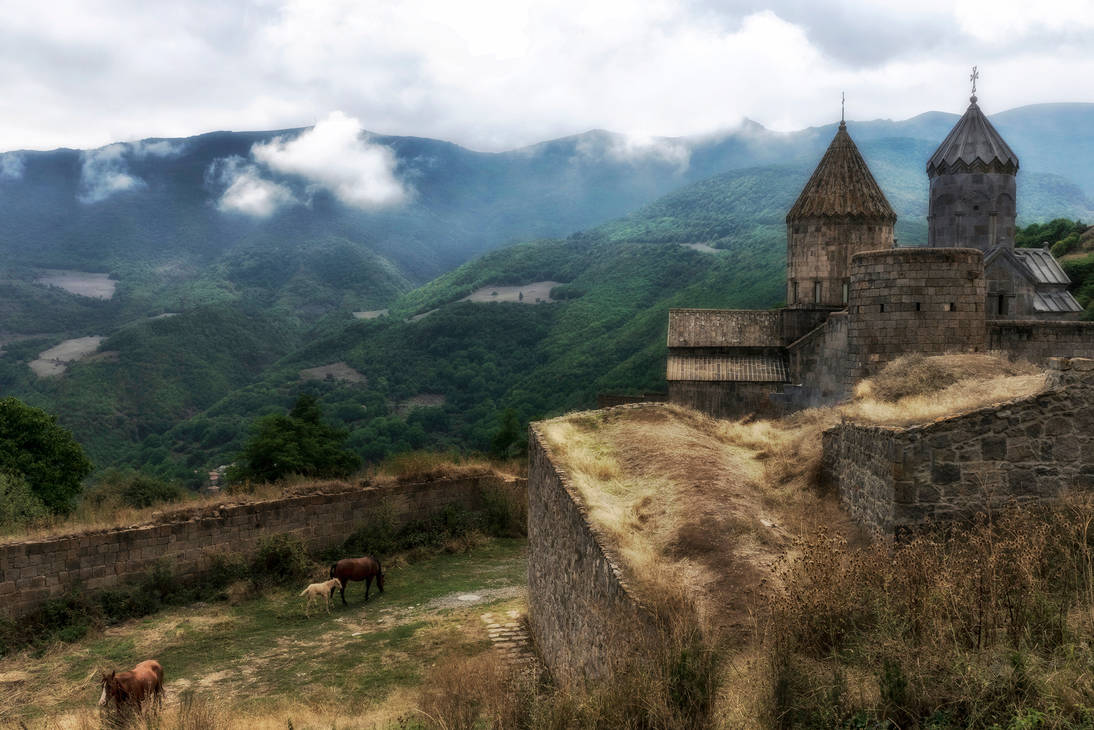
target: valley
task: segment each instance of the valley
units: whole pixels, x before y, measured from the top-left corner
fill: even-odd
[[[682,167],[655,156],[621,160],[605,153],[619,136],[597,131],[488,156],[435,140],[371,136],[391,150],[416,195],[401,206],[361,210],[319,190],[309,206],[291,206],[264,217],[223,212],[204,174],[218,160],[250,156],[253,146],[307,134],[307,130],[210,134],[171,142],[171,155],[122,154],[127,170],[146,184],[92,203],[74,197],[72,172],[82,161],[73,151],[25,154],[21,179],[0,179],[0,250],[6,257],[0,288],[0,390],[54,413],[75,433],[98,467],[125,466],[197,487],[211,468],[232,461],[257,417],[289,406],[302,391],[316,394],[328,419],[349,433],[349,444],[366,462],[420,448],[488,451],[507,409],[523,422],[593,405],[598,393],[664,390],[665,314],[670,306],[759,308],[779,305],[784,296],[785,212],[832,133],[831,126],[778,135],[755,126],[686,142],[689,163]],[[1074,121],[1094,116],[1094,104],[1018,109],[995,117],[1023,157],[1019,216],[1026,221],[1094,217],[1094,181],[1059,150],[1076,145]],[[923,162],[954,116],[931,113],[903,121],[854,122],[852,132],[899,216],[896,234],[903,245],[925,241]],[[1085,254],[1068,259],[1071,270],[1084,271]],[[58,211],[55,224],[44,227],[44,210]],[[273,177],[295,191],[301,181]]]

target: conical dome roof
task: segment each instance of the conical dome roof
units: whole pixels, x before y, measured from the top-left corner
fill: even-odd
[[[841,121],[838,131],[820,162],[787,215],[788,222],[801,218],[843,216],[869,218],[895,222],[896,216],[846,129],[846,124]]]
[[[978,107],[973,95],[968,109],[928,161],[927,172],[930,177],[949,172],[997,172],[1015,174],[1019,166],[1018,158]]]

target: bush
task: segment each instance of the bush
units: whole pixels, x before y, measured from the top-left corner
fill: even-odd
[[[46,517],[49,513],[44,504],[35,496],[26,482],[21,476],[0,472],[0,529],[25,526]]]
[[[98,510],[108,511],[123,507],[142,509],[160,504],[178,502],[186,497],[187,491],[176,484],[169,483],[133,470],[110,468],[101,473],[90,488],[86,490],[83,496],[84,503]]]
[[[312,564],[305,545],[300,538],[292,534],[284,533],[262,539],[251,565],[251,578],[256,584],[277,585],[298,582],[312,574]]]

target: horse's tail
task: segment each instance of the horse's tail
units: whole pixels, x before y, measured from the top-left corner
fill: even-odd
[[[329,573],[329,578],[334,578],[337,565],[337,563],[335,563],[331,565]]]

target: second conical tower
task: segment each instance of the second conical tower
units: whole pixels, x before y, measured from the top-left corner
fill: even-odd
[[[933,247],[972,247],[987,252],[998,246],[1014,248],[1016,208],[1016,176],[1019,166],[1018,158],[978,107],[974,92],[968,109],[929,160],[926,169],[930,181],[928,225],[928,246]]]
[[[847,305],[850,277],[850,260],[853,255],[865,251],[893,248],[896,216],[847,131],[845,122],[841,121],[836,134],[823,157],[786,217],[788,250],[787,306],[794,308],[839,308]]]

